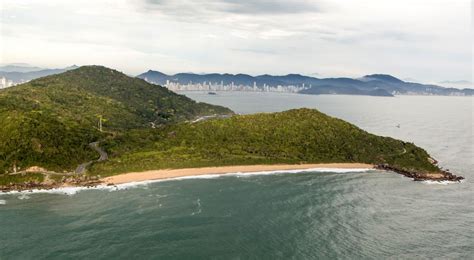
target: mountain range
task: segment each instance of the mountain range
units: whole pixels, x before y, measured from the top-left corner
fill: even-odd
[[[75,65],[64,68],[54,69],[47,69],[18,64],[20,65],[12,64],[13,65],[0,66],[0,77],[4,77],[9,80],[10,80],[15,84],[23,83],[35,79],[51,75],[58,74],[70,70],[78,68],[79,67]]]
[[[0,67],[0,71],[5,72],[30,72],[35,71],[44,70],[44,68],[33,66],[30,65],[25,63],[14,63],[10,64],[2,65]]]
[[[357,79],[349,78],[319,78],[295,74],[290,74],[282,76],[265,75],[253,76],[245,74],[220,74],[216,73],[206,74],[180,73],[173,75],[168,75],[158,71],[150,70],[137,76],[150,82],[155,84],[164,85],[168,81],[182,84],[210,82],[220,84],[229,84],[234,83],[235,85],[252,86],[256,85],[258,88],[262,89],[264,85],[271,86],[303,86],[305,87],[298,92],[302,94],[338,94],[361,95],[383,96],[406,95],[437,95],[470,96],[474,95],[474,89],[466,89],[447,88],[436,85],[407,82],[390,75],[382,74],[377,74],[367,75]]]
[[[358,95],[381,96],[408,95],[431,95],[454,96],[470,96],[474,95],[474,89],[468,88],[461,88],[445,87],[433,84],[423,84],[400,79],[390,75],[384,74],[377,74],[367,75],[357,79],[344,77],[334,78],[320,78],[295,74],[291,74],[280,76],[269,75],[267,74],[257,76],[253,76],[245,74],[226,74],[212,73],[208,74],[180,73],[172,75],[168,75],[158,71],[150,70],[137,76],[138,77],[154,84],[165,85],[167,81],[181,84],[198,83],[222,83],[226,85],[233,83],[237,85],[254,87],[254,83],[259,89],[263,90],[264,86],[299,86],[299,93],[304,94],[335,94]],[[0,66],[0,77],[4,77],[16,84],[27,82],[31,80],[46,76],[57,74],[70,70],[79,68],[75,65],[69,67],[56,69],[46,69],[19,63]],[[469,86],[468,81],[444,81],[442,85],[465,87]]]

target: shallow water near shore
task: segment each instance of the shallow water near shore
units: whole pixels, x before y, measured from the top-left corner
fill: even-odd
[[[193,175],[160,179],[153,179],[142,181],[134,181],[112,185],[103,184],[94,186],[75,186],[54,188],[46,189],[16,190],[5,192],[1,192],[0,196],[15,195],[21,195],[17,198],[23,199],[25,198],[29,199],[28,195],[37,194],[51,194],[74,195],[83,191],[99,190],[114,191],[121,190],[162,182],[183,180],[196,179],[212,179],[222,177],[236,176],[237,177],[249,177],[259,175],[266,175],[300,173],[308,172],[313,173],[325,172],[326,173],[352,173],[374,171],[374,169],[368,168],[309,168],[307,169],[283,170],[247,172],[232,172],[215,174]],[[6,200],[0,200],[0,204],[5,204]],[[458,183],[454,182],[446,181],[445,183]],[[442,182],[433,182],[437,184]]]
[[[474,189],[473,98],[455,97],[397,97],[393,98],[346,96],[310,96],[270,93],[219,93],[213,96],[198,92],[185,93],[196,100],[229,106],[238,113],[271,112],[300,107],[314,107],[325,113],[347,120],[370,132],[414,142],[427,150],[446,168],[467,179],[461,183],[451,184],[432,182],[416,182],[397,174],[375,170],[342,172],[318,171],[267,174],[213,176],[135,184],[114,188],[87,190],[68,194],[26,193],[0,195],[0,259],[129,258],[295,258],[299,259],[318,258],[368,259],[387,258],[470,258],[474,253]]]

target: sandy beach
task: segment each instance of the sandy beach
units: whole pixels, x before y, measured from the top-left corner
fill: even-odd
[[[355,163],[331,163],[329,164],[301,164],[293,165],[289,164],[267,165],[255,165],[233,166],[211,167],[195,168],[173,169],[153,170],[141,172],[131,172],[103,178],[102,181],[107,184],[119,184],[152,180],[175,178],[181,177],[232,173],[246,173],[266,171],[296,170],[329,168],[333,169],[337,168],[342,169],[370,169],[375,167],[371,164]]]

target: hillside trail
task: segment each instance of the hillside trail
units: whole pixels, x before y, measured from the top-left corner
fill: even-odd
[[[79,165],[74,172],[76,173],[74,174],[84,174],[86,171],[88,166],[95,162],[99,162],[104,161],[108,159],[108,155],[99,145],[100,141],[96,141],[96,142],[89,143],[89,146],[100,155],[98,159],[86,162]]]

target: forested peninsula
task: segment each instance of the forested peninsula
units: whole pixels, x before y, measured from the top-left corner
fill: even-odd
[[[261,165],[294,165],[340,163],[358,163],[371,165],[375,168],[393,171],[418,180],[449,180],[458,181],[462,178],[440,169],[425,150],[411,143],[371,134],[345,121],[331,117],[313,109],[296,109],[278,113],[265,113],[250,115],[237,115],[228,108],[198,102],[138,78],[130,77],[118,71],[100,66],[85,66],[62,73],[38,79],[0,91],[0,186],[2,190],[60,187],[66,185],[102,185],[104,177],[131,172],[154,170],[230,166]]]

